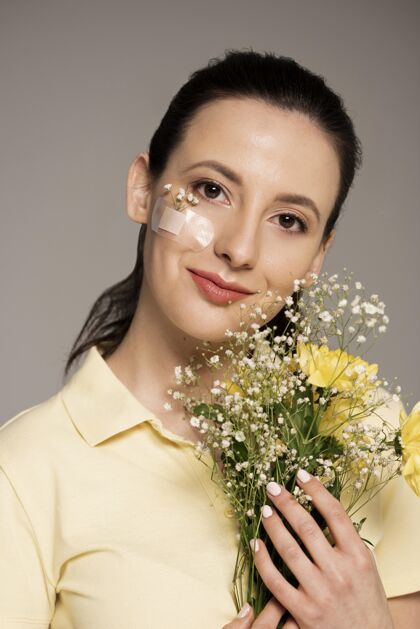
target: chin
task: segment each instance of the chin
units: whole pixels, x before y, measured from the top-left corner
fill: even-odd
[[[212,315],[206,314],[201,311],[195,315],[191,310],[188,315],[188,321],[185,316],[175,320],[172,318],[172,323],[182,332],[187,336],[197,341],[197,344],[202,341],[207,341],[220,344],[230,340],[225,336],[225,332],[228,328],[233,331],[239,330],[240,317],[239,312],[230,313],[230,317],[224,309]]]

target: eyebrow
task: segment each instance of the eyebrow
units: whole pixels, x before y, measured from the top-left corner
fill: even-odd
[[[238,186],[243,186],[243,181],[239,175],[227,166],[215,160],[205,160],[194,163],[180,172],[183,174],[190,170],[200,166],[205,166],[216,170]],[[297,204],[313,211],[317,218],[318,222],[320,222],[321,218],[320,212],[314,201],[307,196],[295,193],[281,193],[275,197],[275,201]]]

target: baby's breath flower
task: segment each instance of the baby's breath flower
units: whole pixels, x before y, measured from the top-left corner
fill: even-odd
[[[341,283],[336,273],[329,277],[312,274],[313,286],[304,288],[304,280],[293,281],[294,294],[280,299],[276,290],[259,291],[259,300],[251,306],[241,302],[239,324],[225,331],[224,343],[219,347],[213,343],[203,342],[202,362],[196,360],[185,368],[175,367],[177,383],[185,387],[198,384],[197,370],[202,367],[222,373],[224,379],[213,379],[203,399],[170,390],[173,398],[182,400],[187,409],[191,425],[202,434],[202,445],[195,448],[198,454],[209,450],[215,458],[218,449],[223,461],[222,473],[213,479],[221,482],[240,525],[240,545],[245,544],[248,533],[258,535],[255,513],[260,513],[266,483],[271,480],[284,484],[304,508],[311,512],[311,498],[295,484],[298,468],[308,469],[338,498],[344,487],[348,488],[353,506],[365,499],[365,490],[382,486],[388,477],[396,474],[401,463],[392,444],[399,444],[394,428],[376,416],[377,425],[369,425],[369,419],[382,404],[381,387],[387,388],[387,381],[377,377],[377,366],[362,360],[360,345],[386,329],[388,318],[384,313],[385,304],[374,293],[368,300],[361,282],[354,283],[350,272]],[[269,309],[284,300],[285,329],[261,325],[271,317]],[[395,387],[388,399],[399,401],[400,388]],[[357,346],[356,355],[350,354],[352,345]],[[244,557],[250,559],[247,545]],[[188,193],[187,200],[192,204],[192,196]]]

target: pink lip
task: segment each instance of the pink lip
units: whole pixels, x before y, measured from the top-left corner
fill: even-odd
[[[192,268],[188,269],[197,275],[210,280],[215,284],[221,288],[228,290],[245,294],[251,294],[252,292],[245,287],[235,282],[226,282],[217,274],[210,272],[205,271],[198,269]]]
[[[203,277],[197,274],[189,269],[189,270],[194,281],[203,294],[216,304],[225,304],[231,301],[244,300],[248,293],[238,292],[238,291],[223,289],[211,280]]]

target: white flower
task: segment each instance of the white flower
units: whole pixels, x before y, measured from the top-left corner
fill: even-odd
[[[215,355],[210,358],[210,362],[213,364],[215,364],[219,363],[219,356],[217,355]]]
[[[172,184],[170,183],[166,184],[162,187],[167,190],[171,190],[172,186]]]
[[[367,314],[376,314],[377,312],[377,307],[374,305],[368,302],[363,302],[361,305],[364,309]]]
[[[190,424],[194,427],[199,427],[200,425],[200,421],[197,416],[192,416],[190,420]]]
[[[343,308],[347,305],[348,302],[347,299],[341,299],[338,304],[338,307]]]
[[[234,436],[235,436],[236,441],[241,442],[245,441],[245,437],[246,438],[243,432],[244,431],[237,431]]]
[[[330,322],[333,318],[329,312],[325,310],[326,311],[321,312],[318,316],[322,321],[326,322]]]
[[[364,343],[366,341],[366,337],[362,335],[359,335],[356,340],[357,340],[357,343]]]
[[[170,403],[166,402],[165,402],[163,406],[165,409],[166,410],[172,410],[172,407]]]
[[[362,284],[358,281],[356,281],[355,284],[356,289],[358,290],[362,289]]]

